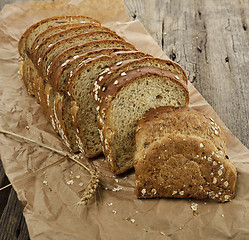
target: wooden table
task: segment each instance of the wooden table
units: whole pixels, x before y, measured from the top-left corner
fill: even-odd
[[[248,78],[249,74],[249,1],[231,0],[218,1],[214,0],[205,1],[191,0],[187,0],[183,1],[179,0],[172,1],[168,0],[124,0],[127,9],[131,18],[140,20],[148,31],[158,43],[170,58],[178,63],[185,69],[190,80],[198,90],[210,104],[234,135],[239,138],[244,145],[249,149],[249,82]],[[22,214],[22,207],[17,198],[14,190],[10,188],[0,192],[0,239],[29,239],[28,233],[24,218]],[[4,173],[2,165],[0,163],[0,186],[6,185],[8,180]],[[6,3],[20,2],[25,0],[2,0],[0,3],[1,10]]]

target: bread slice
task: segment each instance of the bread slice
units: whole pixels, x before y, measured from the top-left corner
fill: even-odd
[[[189,102],[189,95],[185,81],[182,80],[180,76],[177,80],[174,74],[169,71],[160,69],[155,67],[142,67],[138,69],[127,71],[126,73],[111,81],[106,87],[98,90],[103,92],[103,101],[101,102],[97,101],[99,108],[99,118],[98,122],[100,133],[105,155],[110,168],[115,174],[120,174],[133,167],[133,157],[135,150],[135,131],[137,123],[150,108],[156,108],[160,106],[186,106]]]
[[[152,67],[156,67],[160,69],[168,70],[173,73],[175,74],[175,78],[179,78],[178,74],[187,84],[187,78],[186,74],[182,68],[177,64],[169,60],[157,59],[159,58],[146,57],[148,58],[134,59],[128,60],[121,62],[119,62],[110,67],[110,70],[107,75],[107,73],[105,73],[98,79],[96,84],[98,85],[100,89],[107,86],[109,82],[116,78],[122,74],[128,72],[126,71],[138,69],[141,67],[147,67],[145,66]],[[101,97],[102,91],[98,91],[96,95],[96,97],[102,99],[100,100],[104,100]]]
[[[67,146],[74,152],[78,151],[78,145],[76,141],[76,138],[72,123],[70,111],[71,105],[71,100],[65,92],[64,88],[66,80],[72,71],[81,63],[88,60],[100,55],[109,55],[115,52],[122,50],[124,51],[126,49],[118,48],[105,48],[94,51],[91,51],[84,54],[78,55],[78,58],[73,57],[60,66],[56,71],[55,76],[52,82],[54,82],[53,88],[54,92],[51,92],[51,98],[55,97],[54,98],[54,104],[52,117],[54,115],[56,125],[59,132],[62,136]]]
[[[101,31],[91,32],[77,35],[60,40],[50,46],[43,54],[39,61],[39,73],[43,78],[47,80],[47,76],[49,71],[50,66],[55,56],[65,50],[71,47],[76,45],[85,43],[98,40],[111,39],[123,40],[124,41],[123,39],[113,32]]]
[[[192,135],[176,133],[178,134],[167,134],[151,143],[148,148],[137,151],[134,156],[134,163],[136,179],[136,186],[135,193],[138,198],[169,197],[167,198],[192,198],[201,199],[210,198],[220,202],[230,201],[234,197],[236,180],[236,170],[234,165],[226,156],[225,152],[216,153],[216,147],[210,140],[202,138],[193,134]],[[138,142],[139,148],[141,147]]]
[[[26,54],[31,52],[30,51],[32,46],[32,44],[37,36],[42,32],[48,29],[48,28],[66,24],[71,23],[69,24],[76,23],[84,23],[89,22],[96,23],[100,25],[100,22],[92,18],[83,16],[55,16],[53,17],[47,18],[40,21],[34,24],[27,29],[22,36],[19,41],[18,45],[18,49],[19,53],[22,58],[25,58]]]
[[[120,62],[111,66],[110,69],[111,74],[110,72],[108,75],[103,75],[104,77],[101,82],[101,84],[105,84],[107,85],[113,78],[117,77],[123,72],[128,72],[126,71],[137,69],[141,67],[158,67],[156,68],[167,70],[178,75],[179,74],[183,80],[187,83],[188,81],[185,71],[176,63],[170,60],[161,59],[152,57],[146,57],[148,58],[136,59],[128,60]]]
[[[84,151],[87,156],[92,157],[96,156],[102,152],[101,147],[101,143],[99,137],[97,123],[97,113],[96,109],[97,105],[92,96],[92,91],[94,83],[100,74],[104,71],[108,71],[108,67],[116,62],[121,61],[127,59],[139,58],[149,56],[146,54],[141,52],[135,51],[128,51],[124,52],[118,52],[111,55],[110,56],[104,55],[88,61],[75,70],[72,76],[66,84],[69,93],[72,98],[77,104],[78,106],[73,108],[71,111],[78,125],[75,131],[81,141],[80,145],[83,146],[82,151]]]
[[[37,95],[36,93],[37,85],[36,87],[37,82],[37,78],[33,78],[35,77],[31,75],[35,70],[35,69],[34,65],[39,66],[39,60],[45,50],[51,45],[60,40],[68,37],[71,36],[88,32],[97,31],[101,30],[102,31],[108,31],[112,32],[109,28],[103,27],[98,24],[88,23],[81,24],[83,23],[79,24],[67,24],[72,27],[68,29],[54,34],[49,36],[42,41],[41,44],[37,45],[35,49],[32,49],[31,55],[30,59],[31,58],[34,64],[30,64],[30,81],[34,90],[34,94]],[[51,28],[46,31],[47,33],[50,29],[49,33],[45,34],[45,36],[49,34],[55,28]],[[58,27],[60,30],[60,28],[65,27],[65,25],[63,26],[59,26],[55,29],[58,31]],[[36,39],[40,37],[41,33]]]
[[[101,31],[114,32],[110,30],[110,29],[97,24],[87,23],[86,24],[78,26],[78,25],[74,27],[59,32],[49,36],[43,40],[41,44],[32,52],[32,56],[31,57],[33,61],[36,65],[39,65],[43,53],[51,46],[58,41],[66,38],[71,37],[85,33],[97,31]]]
[[[201,113],[196,111],[193,109],[185,107],[158,107],[160,108],[152,109],[147,112],[144,116],[138,123],[136,136],[137,140],[137,150],[140,151],[144,148],[147,148],[152,142],[157,140],[161,138],[166,134],[177,134],[194,135],[212,141],[216,147],[216,151],[225,151],[226,139],[224,134],[220,127],[215,123],[213,119],[206,116]]]
[[[29,54],[33,55],[34,51],[36,51],[45,39],[55,34],[72,28],[79,27],[83,26],[87,24],[100,25],[96,23],[71,23],[73,24],[68,24],[60,25],[53,27],[51,27],[45,30],[38,35],[33,42],[31,48],[31,53]]]
[[[73,57],[68,57],[71,55],[66,55],[63,63],[59,66],[57,68],[49,77],[49,80],[53,87],[55,91],[64,92],[65,92],[65,88],[64,90],[66,80],[68,76],[72,75],[74,70],[81,64],[83,64],[87,61],[92,59],[98,56],[105,55],[109,55],[116,52],[123,51],[130,51],[133,49],[117,47],[108,48],[108,45],[106,45],[105,48],[94,50],[93,46],[92,45],[91,51],[86,52],[79,55],[73,55]],[[126,45],[118,43],[117,46],[121,46],[123,47]],[[86,51],[90,48],[85,48]],[[53,60],[57,62],[57,59]],[[102,40],[105,41],[110,41],[108,40]],[[80,51],[83,52],[83,49]],[[113,44],[109,45],[112,46]]]
[[[32,26],[27,29],[20,39],[18,45],[18,49],[20,57],[22,62],[21,67],[22,67],[21,71],[23,72],[23,78],[24,82],[29,94],[33,95],[34,93],[32,89],[32,86],[30,82],[29,75],[30,71],[29,68],[29,64],[30,62],[28,58],[30,55],[32,44],[37,36],[42,32],[48,28],[60,25],[71,23],[87,22],[91,22],[100,24],[97,20],[90,18],[82,16],[55,16],[57,17],[53,17],[42,20],[37,23],[33,24]]]
[[[63,51],[55,57],[49,69],[48,78],[49,80],[53,80],[55,78],[54,74],[56,75],[57,68],[61,66],[59,65],[63,65],[71,58],[77,58],[81,55],[84,54],[89,51],[94,51],[99,49],[112,48],[119,48],[133,50],[137,50],[134,46],[127,42],[122,40],[113,40],[105,39],[107,40],[102,40],[94,41],[80,45],[77,45],[67,49]]]

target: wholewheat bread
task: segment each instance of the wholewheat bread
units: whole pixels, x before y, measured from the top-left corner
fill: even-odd
[[[102,74],[102,76],[98,78],[97,82],[96,83],[100,89],[105,88],[108,84],[110,82],[122,74],[125,74],[127,71],[132,70],[138,69],[138,72],[140,67],[147,67],[145,66],[152,67],[156,67],[160,69],[168,70],[173,73],[175,73],[175,78],[179,78],[178,74],[187,84],[187,78],[186,74],[182,68],[177,64],[169,60],[157,59],[159,58],[146,57],[148,58],[135,59],[131,59],[120,62],[111,66],[109,71],[107,75],[107,73]],[[102,102],[102,96],[103,92],[101,91],[96,91],[96,98],[99,98]]]
[[[181,77],[175,78],[175,74],[167,70],[163,70],[155,67],[142,67],[138,69],[128,71],[124,74],[114,79],[104,88],[100,89],[99,90],[97,85],[95,89],[103,92],[103,97],[104,101],[100,102],[97,100],[99,114],[98,123],[100,131],[100,136],[103,146],[103,150],[110,168],[115,174],[119,174],[133,167],[133,157],[135,150],[135,131],[138,120],[143,117],[146,111],[152,108],[156,108],[160,106],[186,106],[189,102],[189,96],[186,83]]]
[[[194,135],[212,141],[216,147],[216,151],[225,151],[226,140],[224,132],[221,129],[213,119],[202,114],[203,113],[198,112],[191,108],[183,107],[158,107],[160,108],[152,109],[147,112],[139,122],[137,128],[136,138],[137,146],[137,150],[140,151],[144,148],[147,148],[154,141],[158,140],[166,134],[177,134]]]
[[[33,52],[31,57],[33,62],[38,65],[40,64],[40,62],[42,55],[49,47],[50,46],[58,41],[66,38],[71,37],[85,33],[97,31],[105,31],[114,33],[114,32],[110,30],[110,29],[97,24],[93,24],[87,23],[86,24],[78,26],[73,27],[66,30],[61,31],[49,36],[42,41],[39,45],[39,46],[35,48]]]
[[[32,44],[31,49],[30,55],[32,55],[39,47],[45,39],[55,34],[72,28],[79,27],[83,26],[87,24],[88,25],[92,24],[101,26],[100,25],[96,23],[97,24],[91,23],[73,23],[71,24],[60,25],[53,27],[51,27],[45,30],[38,35],[35,39]]]
[[[78,145],[76,141],[76,137],[73,128],[71,116],[70,112],[71,104],[71,99],[67,95],[64,88],[66,80],[77,66],[83,63],[88,60],[100,55],[109,55],[115,52],[122,50],[124,51],[126,49],[118,48],[105,48],[94,51],[91,51],[84,54],[74,56],[69,61],[69,59],[64,63],[60,66],[59,66],[54,75],[53,80],[50,79],[50,83],[52,84],[53,90],[55,92],[51,92],[50,98],[54,98],[54,106],[52,116],[54,115],[56,125],[59,132],[63,137],[66,143],[74,152],[78,150]]]
[[[57,17],[53,17],[42,20],[39,22],[34,24],[26,30],[19,41],[18,45],[18,49],[21,60],[20,68],[21,67],[22,68],[21,72],[23,72],[23,76],[22,77],[29,94],[33,95],[34,93],[32,89],[32,86],[30,82],[30,64],[32,64],[30,59],[29,59],[32,46],[32,44],[37,36],[42,32],[47,29],[55,26],[62,25],[70,23],[89,22],[100,24],[98,21],[88,17],[80,16],[55,16]]]
[[[230,201],[234,197],[236,180],[236,170],[234,165],[226,156],[225,152],[216,153],[216,147],[211,140],[202,138],[193,134],[178,134],[167,134],[151,143],[148,147],[143,150],[136,151],[134,157],[134,163],[136,179],[136,186],[135,193],[138,198],[169,197],[167,198],[192,198],[201,199],[210,198],[220,202]],[[141,147],[139,143],[137,147]]]
[[[74,46],[63,51],[55,57],[49,68],[48,79],[52,81],[55,77],[54,75],[58,68],[66,62],[71,58],[76,58],[81,55],[91,51],[99,50],[107,48],[119,48],[133,50],[137,50],[134,46],[127,42],[122,40],[111,40],[108,39],[104,40],[99,40],[79,45]]]
[[[96,110],[97,106],[92,96],[92,91],[94,83],[100,74],[104,71],[108,71],[108,66],[116,62],[121,61],[126,59],[139,58],[144,57],[149,55],[147,54],[136,51],[126,51],[124,52],[118,52],[113,54],[109,56],[105,55],[92,59],[86,62],[74,71],[74,72],[66,84],[68,93],[76,103],[78,106],[73,108],[71,111],[73,119],[76,119],[77,127],[74,129],[76,133],[78,141],[80,140],[79,144],[82,148],[80,149],[88,156],[94,156],[99,154],[102,152],[101,147],[101,143],[99,137],[97,123],[97,112]]]
[[[43,53],[41,58],[39,58],[39,67],[38,71],[41,76],[45,79],[47,80],[47,76],[49,71],[50,66],[55,56],[65,50],[73,46],[93,41],[108,39],[116,39],[123,40],[123,39],[113,32],[103,31],[93,31],[95,32],[84,33],[60,40],[53,44]]]
[[[46,51],[49,46],[62,39],[81,34],[94,31],[100,31],[98,30],[112,32],[111,30],[98,24],[88,23],[84,23],[78,24],[77,23],[75,27],[74,24],[68,24],[72,27],[48,36],[38,45],[33,49],[32,50],[30,58],[31,58],[32,62],[33,63],[30,63],[30,81],[32,85],[32,89],[34,89],[34,93],[37,98],[37,89],[38,79],[41,80],[41,78],[38,78],[34,76],[35,69],[34,65],[39,66],[42,54]],[[35,39],[44,37],[50,33],[51,33],[54,28],[51,28],[46,31],[47,33],[50,29],[49,33],[45,34],[45,36],[40,37],[41,34]],[[60,27],[59,29],[69,25],[63,25],[65,26],[57,26],[56,31]],[[38,99],[38,103],[40,103],[39,98]]]

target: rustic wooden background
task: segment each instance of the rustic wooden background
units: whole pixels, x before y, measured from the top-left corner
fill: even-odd
[[[239,138],[244,145],[249,148],[249,44],[249,0],[224,0],[220,1],[212,0],[133,0],[124,0],[126,7],[131,18],[140,20],[148,31],[158,43],[169,57],[181,65],[186,71],[189,79],[215,110],[222,120],[235,136]],[[15,192],[10,188],[0,192],[0,238],[5,240],[20,239],[24,240],[29,239],[27,228],[22,213],[22,206],[18,201]],[[1,165],[0,166],[0,187],[7,184],[8,180]],[[6,3],[21,2],[26,0],[0,0],[0,10]]]

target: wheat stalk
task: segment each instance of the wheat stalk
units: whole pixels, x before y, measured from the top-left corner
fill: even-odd
[[[97,169],[90,169],[88,167],[76,158],[83,159],[88,162],[88,160],[85,156],[81,155],[81,156],[69,153],[55,148],[47,145],[38,141],[33,140],[15,133],[0,129],[0,133],[2,133],[21,139],[26,141],[32,143],[36,144],[42,147],[57,153],[63,156],[63,158],[56,162],[36,171],[16,181],[15,183],[25,180],[31,177],[35,174],[48,168],[56,165],[64,161],[67,157],[73,161],[81,166],[90,173],[91,177],[91,179],[83,194],[78,203],[80,205],[86,205],[89,201],[94,195],[99,184],[99,176],[96,170]],[[0,191],[12,185],[13,184],[8,184],[0,189]]]

